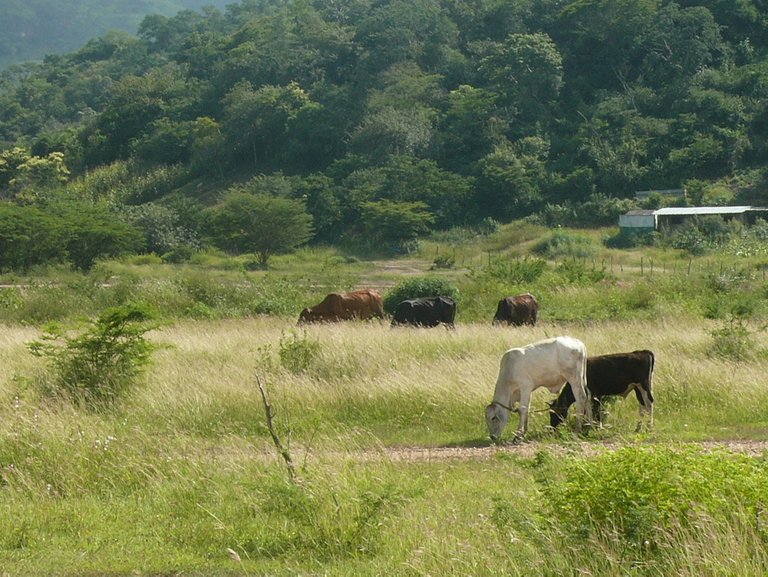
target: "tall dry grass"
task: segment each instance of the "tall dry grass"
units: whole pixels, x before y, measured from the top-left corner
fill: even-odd
[[[546,413],[533,414],[527,452],[499,452],[488,443],[482,408],[491,398],[501,355],[508,348],[564,333],[583,339],[592,354],[648,348],[657,352],[655,429],[636,436],[637,403],[632,397],[610,406],[607,428],[593,433],[585,443],[671,447],[684,440],[766,438],[768,401],[762,377],[767,368],[764,354],[742,363],[711,356],[713,322],[639,321],[557,324],[505,329],[484,324],[461,324],[454,330],[391,329],[387,324],[354,323],[297,328],[293,322],[268,317],[244,320],[182,322],[161,328],[149,335],[160,347],[142,383],[121,406],[96,413],[41,396],[34,384],[40,361],[27,353],[25,343],[39,336],[34,328],[4,327],[0,352],[0,489],[5,507],[0,512],[0,565],[12,574],[163,573],[291,575],[317,573],[345,575],[502,574],[561,574],[576,571],[600,575],[639,574],[731,574],[736,566],[755,576],[767,567],[762,557],[747,565],[749,550],[765,533],[745,511],[705,535],[684,524],[664,527],[663,547],[654,551],[635,550],[609,531],[599,535],[599,547],[589,550],[547,516],[548,491],[556,490],[565,460],[589,466],[591,457],[570,452],[570,437],[549,434]],[[267,431],[255,375],[267,385],[274,406],[277,430],[298,464],[299,484],[289,483]],[[467,460],[400,461],[390,452],[404,446],[476,447],[476,452]],[[710,544],[741,544],[718,567]],[[309,354],[288,366],[284,358],[290,346]],[[764,333],[753,333],[757,350],[768,348]],[[533,403],[542,408],[551,395],[538,392]],[[237,552],[242,562],[234,564],[226,549]],[[607,559],[620,559],[614,571]]]

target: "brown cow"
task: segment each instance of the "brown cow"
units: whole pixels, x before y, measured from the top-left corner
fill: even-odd
[[[493,320],[493,324],[499,324],[504,323],[517,326],[528,325],[535,326],[537,320],[538,310],[538,303],[534,296],[529,293],[507,297],[500,300]]]
[[[369,289],[365,289],[344,293],[329,293],[322,302],[312,307],[303,309],[300,314],[298,323],[321,322],[334,322],[342,320],[380,318],[384,316],[383,302],[379,293]]]

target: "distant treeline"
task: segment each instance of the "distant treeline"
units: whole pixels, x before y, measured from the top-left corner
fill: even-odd
[[[0,23],[0,69],[25,62],[42,60],[47,55],[60,54],[77,50],[90,40],[114,30],[134,34],[145,16],[153,14],[172,16],[183,10],[195,10],[205,6],[224,6],[227,2],[219,0],[120,0],[10,0],[3,2]]]
[[[205,236],[192,205],[215,206],[224,191],[290,199],[312,219],[303,231],[310,241],[373,248],[399,246],[434,231],[502,222],[537,213],[545,224],[585,226],[615,224],[617,214],[636,206],[634,191],[685,188],[691,204],[768,204],[768,8],[756,0],[723,1],[609,0],[524,0],[292,1],[248,0],[219,9],[147,16],[135,36],[112,34],[91,40],[76,51],[6,70],[0,82],[0,196],[11,202],[33,202],[59,192],[112,206],[162,204],[176,225]],[[56,171],[39,169],[56,154]],[[250,246],[234,246],[235,251],[257,251]],[[662,199],[652,196],[643,202],[657,205]]]

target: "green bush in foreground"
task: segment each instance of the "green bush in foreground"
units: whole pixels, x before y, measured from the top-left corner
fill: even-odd
[[[95,406],[113,402],[128,391],[134,384],[141,370],[149,361],[153,347],[143,336],[153,327],[150,323],[154,317],[153,312],[142,306],[130,304],[108,309],[92,322],[90,328],[75,337],[68,336],[56,325],[49,326],[40,341],[31,342],[27,346],[33,354],[47,359],[55,372],[51,392],[60,394],[79,403]]]
[[[562,479],[552,488],[551,503],[562,530],[586,538],[612,531],[621,539],[632,545],[651,546],[656,544],[662,531],[683,525],[701,515],[726,522],[735,511],[748,511],[757,519],[768,499],[768,462],[732,453],[720,452],[706,453],[698,449],[678,450],[666,447],[644,448],[625,447],[619,450],[595,457],[586,468],[583,462],[573,461],[565,468]]]

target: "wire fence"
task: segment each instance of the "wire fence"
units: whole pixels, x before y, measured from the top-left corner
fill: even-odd
[[[557,267],[557,265],[578,263],[588,270],[601,270],[609,274],[619,276],[629,276],[652,277],[657,274],[707,277],[715,275],[724,276],[740,275],[764,281],[768,279],[768,263],[761,263],[736,257],[726,257],[700,258],[688,257],[659,259],[649,256],[629,255],[625,257],[612,256],[601,258],[597,257],[573,256],[545,259]],[[518,261],[539,257],[526,256],[512,257],[499,251],[465,252],[450,246],[436,246],[434,251],[433,269],[447,268],[471,268],[480,269],[500,263]]]

